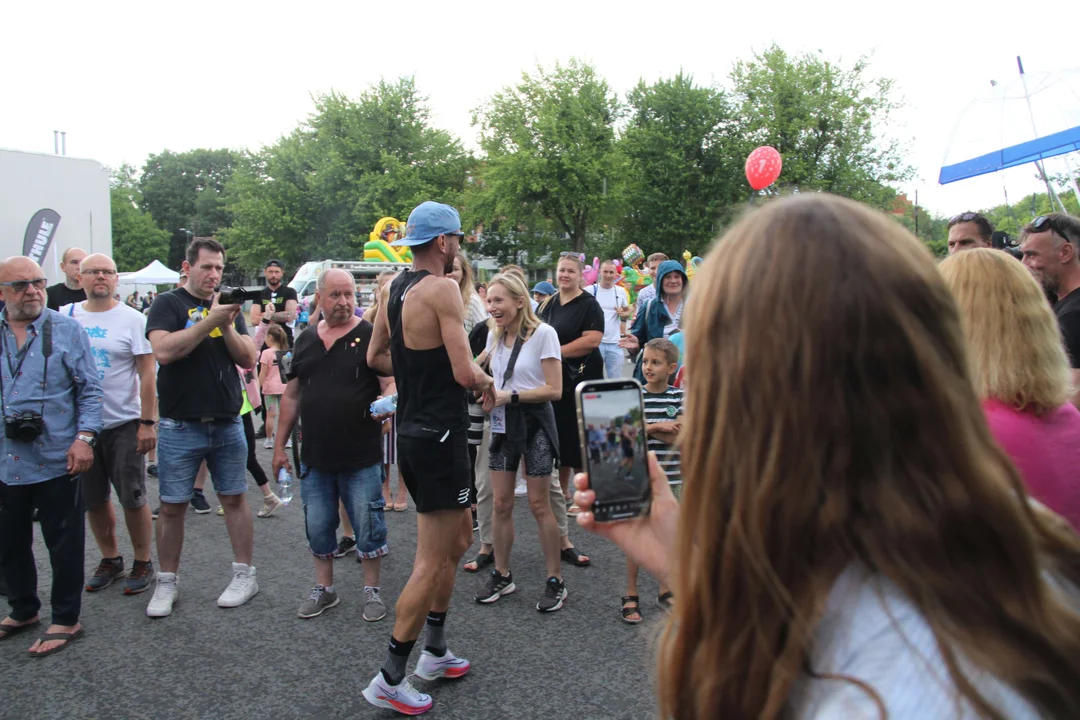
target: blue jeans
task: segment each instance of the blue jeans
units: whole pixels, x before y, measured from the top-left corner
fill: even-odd
[[[240,416],[207,422],[160,418],[158,435],[159,497],[162,502],[183,504],[191,501],[196,476],[202,461],[206,460],[215,492],[219,495],[240,495],[247,491],[247,444]]]
[[[603,358],[607,379],[620,379],[623,377],[622,372],[622,364],[625,356],[623,349],[619,347],[617,343],[600,343],[599,350]]]
[[[311,553],[317,558],[332,559],[337,548],[337,530],[339,526],[338,501],[342,502],[356,534],[357,552],[361,558],[373,559],[388,554],[387,531],[384,514],[385,503],[382,494],[383,466],[379,463],[371,466],[342,472],[328,472],[313,468],[306,468],[307,473],[300,483],[307,537]]]

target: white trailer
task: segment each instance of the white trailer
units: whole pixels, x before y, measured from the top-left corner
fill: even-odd
[[[111,213],[108,171],[94,160],[64,156],[0,149],[0,257],[29,254],[38,261],[52,284],[64,278],[60,268],[60,257],[68,248],[79,247],[90,253],[112,254]]]

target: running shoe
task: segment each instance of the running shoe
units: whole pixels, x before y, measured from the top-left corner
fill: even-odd
[[[383,619],[387,613],[386,608],[382,600],[378,589],[371,587],[364,587],[365,603],[362,614],[364,621],[373,622]]]
[[[516,587],[512,579],[512,573],[509,573],[505,576],[500,575],[497,570],[492,570],[484,590],[479,594],[475,598],[478,603],[485,604],[495,603],[500,597],[514,592]]]
[[[263,448],[266,449],[274,449],[274,441],[272,437],[268,437],[264,439]]]
[[[178,579],[175,573],[162,572],[157,574],[155,591],[147,608],[146,612],[149,617],[165,617],[171,614],[175,602],[178,596]]]
[[[514,493],[516,497],[520,497],[527,496],[527,485],[525,480],[519,477],[516,481],[515,489]]]
[[[151,516],[152,514],[152,519],[154,520],[158,519],[160,507],[155,507],[152,511]]]
[[[353,537],[345,535],[339,542],[336,550],[334,553],[334,558],[339,558],[343,557],[349,553],[355,551],[357,543]]]
[[[557,611],[563,607],[567,594],[564,582],[554,577],[549,577],[546,584],[545,591],[536,606],[537,610],[541,612],[553,612]]]
[[[140,594],[149,588],[155,577],[155,571],[152,561],[139,561],[135,560],[124,586],[124,594],[129,595]]]
[[[196,514],[207,514],[211,512],[211,507],[206,499],[202,490],[196,489],[190,502],[190,503]]]
[[[407,677],[403,679],[398,685],[391,685],[385,680],[381,669],[362,692],[365,699],[372,705],[376,707],[393,710],[406,715],[417,715],[422,714],[430,710],[433,704],[430,696],[420,692],[412,687]]]
[[[219,598],[217,602],[218,606],[224,608],[238,607],[249,601],[259,590],[256,578],[256,568],[245,564],[232,562],[233,578],[229,585]]]
[[[437,656],[425,649],[421,654],[414,673],[419,677],[429,681],[441,678],[454,679],[462,677],[469,672],[471,665],[468,660],[454,656],[448,649],[442,657]]]
[[[158,477],[159,473],[157,463],[149,463],[146,468],[146,473],[153,477]]]
[[[116,580],[124,575],[124,566],[123,557],[108,559],[102,558],[90,579],[85,583],[85,590],[90,593],[99,591],[108,587]]]
[[[308,598],[300,607],[298,611],[298,617],[305,619],[313,618],[320,615],[326,610],[336,606],[340,603],[340,599],[336,591],[328,591],[324,586],[316,585],[311,592]]]

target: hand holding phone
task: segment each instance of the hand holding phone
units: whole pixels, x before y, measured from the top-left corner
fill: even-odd
[[[574,502],[582,509],[577,518],[578,525],[588,531],[612,541],[636,563],[652,574],[661,582],[668,583],[676,550],[677,529],[681,510],[664,473],[653,452],[648,452],[648,465],[652,499],[650,512],[647,516],[634,518],[621,522],[605,523],[597,522],[593,510],[596,494],[590,487],[590,477],[585,474],[575,475],[574,482],[577,491],[574,495]]]

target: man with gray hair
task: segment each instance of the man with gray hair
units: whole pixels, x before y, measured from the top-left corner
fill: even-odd
[[[0,297],[7,304],[0,319],[0,384],[5,430],[0,442],[0,569],[9,587],[10,616],[0,621],[0,641],[38,625],[41,603],[37,595],[37,569],[33,552],[32,513],[38,509],[42,534],[48,547],[53,578],[51,597],[52,622],[46,633],[29,649],[34,658],[57,653],[83,634],[79,620],[84,577],[85,525],[79,475],[90,469],[94,458],[93,450],[102,427],[102,393],[87,333],[76,320],[46,308],[45,277],[37,263],[26,257],[12,257],[0,265]]]
[[[381,557],[388,552],[386,524],[384,518],[383,475],[381,438],[385,416],[372,417],[369,408],[376,399],[394,392],[393,377],[381,376],[367,365],[367,351],[372,335],[372,324],[354,315],[356,287],[350,272],[334,268],[319,275],[316,301],[324,319],[296,339],[286,392],[282,398],[272,464],[275,475],[283,467],[292,468],[284,447],[299,413],[304,432],[301,461],[306,471],[301,486],[309,548],[314,557],[316,584],[298,611],[299,618],[313,618],[340,603],[333,580],[333,562],[337,548],[338,508],[340,500],[355,531],[356,550],[363,567],[365,600],[362,617],[372,623],[387,615],[380,593]]]

